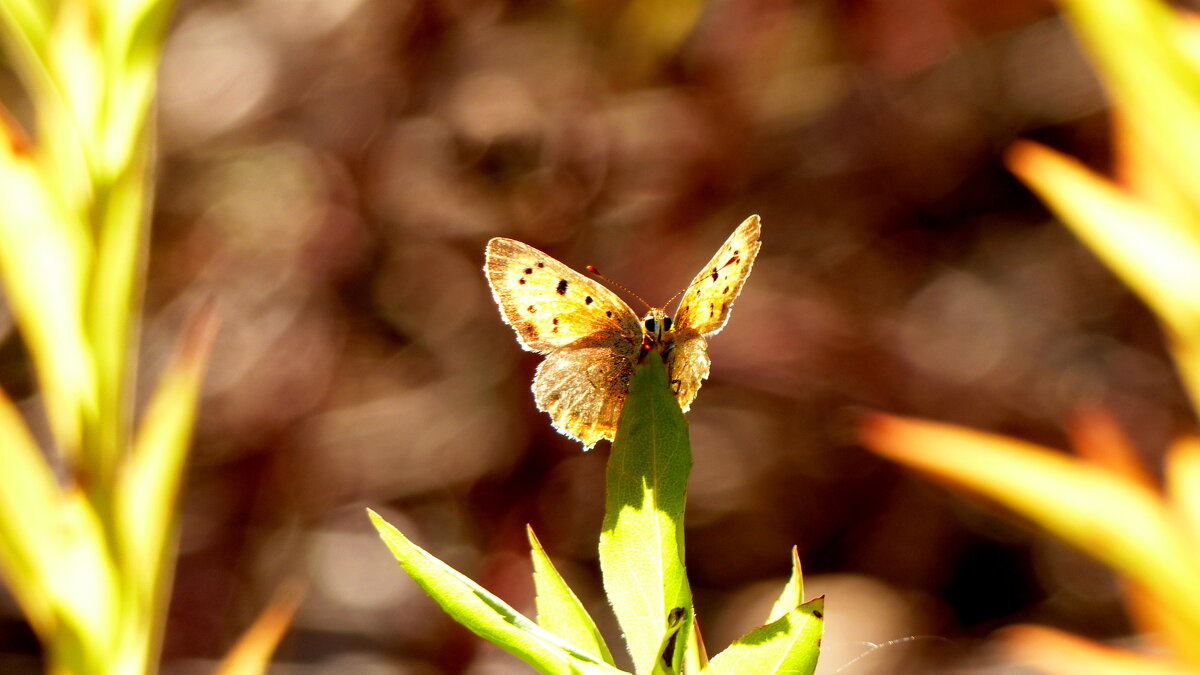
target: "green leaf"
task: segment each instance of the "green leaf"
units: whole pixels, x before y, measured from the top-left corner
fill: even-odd
[[[116,541],[120,551],[125,626],[140,627],[126,634],[122,654],[143,664],[153,663],[158,649],[172,576],[178,518],[177,502],[191,439],[207,356],[216,333],[218,321],[210,307],[203,307],[189,320],[178,349],[147,404],[131,451],[118,468],[114,493]]]
[[[1200,75],[1186,49],[1187,31],[1188,16],[1180,16],[1166,2],[1141,0],[1065,0],[1061,4],[1074,30],[1087,50],[1125,123],[1135,138],[1166,172],[1162,176],[1172,178],[1189,196],[1192,204],[1200,204],[1200,98]]]
[[[623,672],[580,650],[522,615],[498,598],[410,541],[372,510],[368,509],[368,514],[384,542],[405,571],[452,617],[473,632],[528,663],[540,672],[555,675],[611,675]]]
[[[705,675],[740,675],[748,673],[762,674],[781,673],[807,675],[814,672],[818,661],[820,641],[823,631],[823,597],[795,608],[778,619],[743,636],[711,660]]]
[[[5,27],[10,33],[19,47],[29,49],[31,54],[38,54],[45,46],[47,36],[49,32],[51,4],[32,0],[7,0],[0,4],[0,14],[4,19]]]
[[[59,488],[52,472],[18,412],[7,395],[0,391],[0,466],[4,467],[5,476],[0,482],[0,570],[36,632],[46,637],[52,629],[51,611],[46,581],[43,577],[59,544],[56,524],[60,508]]]
[[[796,546],[792,550],[792,573],[781,594],[774,604],[767,620],[769,624],[803,603],[803,583],[801,565]]]
[[[105,661],[111,659],[115,640],[125,626],[117,620],[121,609],[121,581],[106,537],[105,526],[85,493],[79,488],[73,487],[64,491],[57,510],[56,535],[56,549],[52,558],[42,569],[50,598],[56,609],[59,623],[51,637],[56,653],[55,660],[70,661],[59,666],[56,672],[103,672]]]
[[[84,271],[91,262],[92,252],[82,225],[65,212],[44,185],[44,177],[31,156],[23,151],[15,137],[16,130],[0,125],[5,135],[0,140],[0,272],[11,309],[37,368],[46,410],[59,449],[72,461],[81,447],[81,419],[95,415],[94,375],[82,318]]]
[[[189,322],[177,353],[165,372],[146,408],[131,454],[124,465],[116,495],[118,502],[119,528],[124,557],[132,581],[149,588],[155,587],[159,571],[159,562],[169,541],[169,534],[176,511],[175,506],[191,436],[205,363],[217,326],[217,321],[210,308],[205,307]]]
[[[593,620],[575,594],[567,585],[554,566],[531,528],[527,526],[527,531],[531,546],[537,607],[537,623],[552,633],[609,664],[614,665],[612,656]]]
[[[685,576],[682,523],[688,478],[692,463],[686,420],[668,384],[663,361],[652,356],[636,367],[608,463],[606,512],[599,547],[600,561],[607,595],[617,617],[638,673],[652,673],[668,624],[667,618],[676,607],[691,608],[690,590]],[[691,614],[689,610],[682,630],[691,632]]]

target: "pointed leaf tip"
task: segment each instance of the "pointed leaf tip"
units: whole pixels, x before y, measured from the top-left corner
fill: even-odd
[[[791,550],[792,564],[791,574],[780,595],[774,604],[768,616],[767,623],[775,621],[793,609],[803,604],[803,586],[802,571],[797,547],[793,546]]]
[[[792,610],[780,618],[744,635],[712,659],[705,673],[709,675],[740,675],[746,673],[781,673],[811,675],[816,668],[823,629],[824,615],[824,595]]]
[[[265,672],[273,654],[290,626],[293,617],[305,594],[304,583],[294,580],[285,583],[277,590],[270,604],[243,635],[222,661],[215,672],[219,675],[257,675]]]
[[[581,650],[610,665],[614,664],[613,658],[598,629],[586,609],[558,572],[531,527],[526,525],[527,533],[530,543],[534,574],[538,624]]]
[[[418,585],[454,619],[476,634],[528,663],[540,672],[555,675],[618,675],[620,671],[579,649],[525,617],[498,597],[412,542],[372,510],[366,510],[383,541],[402,568]]]

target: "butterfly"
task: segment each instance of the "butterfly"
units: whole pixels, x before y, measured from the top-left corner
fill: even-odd
[[[547,356],[537,369],[532,388],[537,407],[550,415],[555,429],[583,444],[586,451],[603,439],[613,440],[636,362],[649,350],[657,348],[663,356],[672,388],[682,410],[687,413],[710,369],[706,338],[719,332],[727,323],[733,303],[749,275],[760,246],[760,218],[754,214],[740,224],[685,290],[673,319],[661,308],[653,308],[641,319],[620,297],[604,286],[533,247],[509,238],[492,238],[486,248],[484,270],[504,321],[514,328],[522,348]]]

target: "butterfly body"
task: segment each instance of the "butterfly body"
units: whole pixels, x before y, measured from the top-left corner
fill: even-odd
[[[547,356],[537,369],[532,387],[537,408],[550,414],[556,429],[591,448],[601,439],[613,439],[635,364],[648,353],[657,352],[667,365],[671,385],[683,411],[687,412],[710,368],[705,337],[719,332],[727,321],[732,304],[749,273],[759,248],[759,217],[751,215],[735,231],[685,291],[675,316],[668,316],[664,308],[653,308],[641,319],[611,290],[529,245],[511,239],[495,238],[488,243],[484,270],[504,320],[513,327],[523,348]]]

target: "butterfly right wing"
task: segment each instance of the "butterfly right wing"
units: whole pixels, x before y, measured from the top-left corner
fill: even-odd
[[[673,390],[684,412],[688,411],[710,369],[706,338],[720,331],[729,319],[731,308],[750,272],[760,247],[761,224],[758,215],[751,215],[740,224],[688,286],[677,310],[674,323],[674,347],[669,357],[669,371]]]
[[[706,337],[718,333],[728,321],[733,303],[749,275],[761,245],[760,239],[761,225],[758,215],[751,215],[739,225],[704,268],[700,271],[687,288],[677,310],[674,323],[676,331],[685,332],[690,329]]]
[[[525,349],[545,354],[566,347],[585,337],[598,334],[616,334],[640,346],[642,332],[640,320],[630,307],[613,292],[548,255],[522,242],[505,238],[493,238],[487,245],[484,270],[503,318],[516,332],[520,343]]]
[[[539,366],[534,379],[533,390],[537,407],[551,416],[554,426],[560,433],[580,441],[586,451],[603,439],[613,440],[619,418],[627,396],[629,384],[641,347],[640,343],[629,340],[625,335],[613,332],[602,332],[590,335],[549,354]]]

